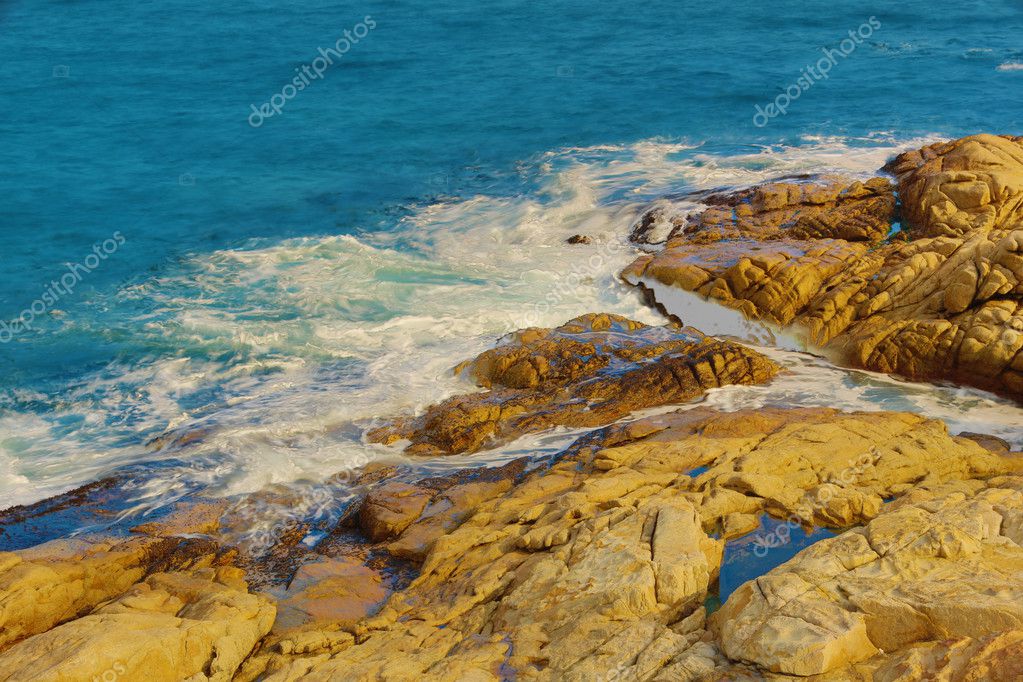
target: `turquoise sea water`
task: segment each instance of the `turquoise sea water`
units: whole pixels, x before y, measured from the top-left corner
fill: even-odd
[[[837,169],[868,174],[897,150],[976,131],[1023,133],[1023,3],[991,0],[967,4],[839,2],[544,2],[362,2],[12,0],[0,3],[3,115],[0,119],[0,342],[0,500],[27,503],[141,462],[138,499],[161,502],[200,490],[223,495],[319,479],[377,452],[360,440],[372,418],[421,407],[464,387],[446,369],[521,324],[553,324],[596,307],[657,320],[613,275],[632,256],[620,238],[647,204],[666,192],[751,182],[784,173]],[[1018,416],[1001,403],[971,392],[906,387],[879,377],[832,372],[808,362],[820,380],[799,394],[805,403],[922,410],[955,419],[969,409],[980,430],[1008,430]],[[762,127],[752,118],[864,24],[871,34]],[[205,437],[160,448],[144,445],[167,430]],[[249,116],[281,92],[278,113],[253,127]],[[570,261],[599,262],[566,285]],[[566,235],[593,234],[591,247],[566,247]],[[740,405],[764,399],[752,390],[735,398]],[[55,288],[70,271],[74,285]],[[335,49],[326,66],[319,50]]]

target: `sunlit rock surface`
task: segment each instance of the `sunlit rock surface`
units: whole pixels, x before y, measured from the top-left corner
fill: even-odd
[[[843,363],[921,380],[949,380],[1020,397],[1023,393],[1023,139],[981,135],[904,154],[888,164],[897,179],[902,213],[901,231],[886,240],[894,199],[891,186],[880,177],[867,182],[812,179],[781,192],[776,182],[729,196],[724,206],[713,204],[674,233],[660,252],[642,256],[622,273],[628,282],[676,287],[758,319],[784,326]]]
[[[488,391],[457,396],[429,408],[421,417],[405,419],[370,433],[370,440],[389,442],[410,439],[409,454],[429,455],[471,452],[528,433],[556,426],[585,427],[604,425],[639,409],[689,401],[702,395],[708,389],[731,384],[759,384],[771,379],[778,370],[774,362],[741,345],[708,337],[694,329],[671,326],[651,327],[616,315],[588,314],[555,329],[528,329],[513,334],[506,342],[457,368],[467,374]]]
[[[958,640],[962,649],[970,649],[980,665],[991,665],[1000,670],[1021,670],[1004,650],[983,652],[998,634],[1023,628],[1023,525],[1023,477],[1001,477],[980,485],[967,483],[918,489],[917,493],[892,503],[866,526],[820,542],[768,574],[743,585],[711,619],[725,654],[734,659],[750,662],[772,671],[804,676],[835,672],[862,662],[885,669],[881,679],[938,679],[929,675],[943,669],[958,670],[958,679],[965,679],[963,667],[919,646],[925,642],[948,647],[947,640]],[[1019,652],[1018,639],[999,644]]]
[[[232,518],[220,504],[189,505],[126,536],[59,541],[0,556],[0,680],[89,680],[113,674],[127,680],[659,680],[727,680],[816,675],[820,680],[969,678],[977,670],[1009,679],[1018,666],[1023,597],[1023,456],[982,435],[952,436],[941,422],[903,413],[845,413],[829,409],[766,408],[725,413],[693,406],[592,431],[550,462],[517,460],[497,468],[469,469],[431,478],[395,480],[401,468],[388,464],[368,468],[351,482],[362,494],[314,546],[296,540],[306,533],[284,528],[263,560],[223,544]],[[715,611],[726,543],[750,539],[764,548],[763,569]],[[757,536],[765,514],[798,526],[831,528],[838,535],[812,545],[781,565],[776,543]]]
[[[922,236],[961,236],[974,232],[1023,225],[1023,137],[1000,136],[984,134],[932,145],[900,155],[885,167],[898,178],[904,216]]]
[[[118,539],[92,538],[48,543],[32,549],[0,555],[0,681],[54,681],[106,679],[149,680],[228,680],[275,621],[276,606],[271,598],[249,593],[242,572],[231,564],[231,554],[220,552],[214,542],[173,537],[142,536]]]
[[[971,496],[1020,466],[1017,457],[996,454],[970,439],[950,436],[942,423],[901,413],[848,414],[826,409],[769,409],[723,414],[702,407],[608,427],[579,440],[559,461],[479,503],[471,515],[435,541],[411,585],[393,594],[378,614],[346,629],[307,630],[263,647],[245,665],[241,679],[293,680],[366,679],[528,679],[551,680],[634,679],[641,680],[754,679],[764,671],[824,673],[878,655],[880,648],[899,640],[893,651],[931,637],[883,639],[880,623],[889,612],[829,611],[828,632],[847,627],[834,642],[796,618],[772,659],[743,648],[780,642],[757,619],[776,614],[775,604],[758,610],[743,601],[751,583],[737,591],[714,620],[716,628],[706,629],[704,599],[715,589],[727,527],[740,536],[756,527],[736,522],[765,512],[841,529],[864,522],[877,529],[911,511],[938,495]],[[814,557],[819,543],[761,579],[788,585],[785,571],[805,556]],[[972,629],[970,635],[993,634],[994,619]],[[853,530],[830,542],[846,543],[868,531]],[[807,601],[804,617],[813,619],[816,605]],[[1023,512],[1015,492],[1005,500]],[[961,556],[942,556],[941,560],[957,566]],[[913,526],[897,521],[899,532],[911,533]],[[741,634],[760,631],[760,641]]]
[[[686,326],[651,327],[610,315],[586,315],[556,329],[526,329],[458,368],[481,387],[375,431],[378,442],[409,441],[409,454],[464,454],[553,426],[598,427],[560,454],[424,478],[393,462],[346,473],[347,497],[329,522],[290,516],[266,533],[259,553],[240,540],[251,521],[243,505],[194,501],[127,531],[52,541],[0,555],[0,680],[395,680],[842,680],[1017,680],[1023,670],[1023,454],[985,434],[950,435],[944,423],[913,414],[770,406],[727,412],[688,403],[720,385],[767,383],[780,368],[740,343],[712,339]],[[683,221],[675,215],[664,250],[638,260],[625,276],[695,293],[761,320],[789,327],[845,362],[919,378],[950,379],[1020,395],[1022,232],[1020,222],[1020,139],[979,136],[902,155],[888,166],[897,182],[819,177],[792,178],[743,191],[705,194],[707,209]],[[88,499],[92,516],[102,517],[109,484],[99,483],[10,513],[15,545]],[[721,579],[738,544],[760,550],[737,587]],[[283,487],[253,493],[253,505],[302,508],[301,492]],[[810,532],[805,550],[782,552],[781,524]],[[637,409],[682,404],[675,412],[622,421]]]

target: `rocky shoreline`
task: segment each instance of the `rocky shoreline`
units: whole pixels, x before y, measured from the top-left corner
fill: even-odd
[[[914,414],[773,406],[729,412],[685,404],[727,385],[767,385],[784,369],[756,348],[674,323],[651,327],[612,314],[590,314],[553,329],[524,329],[456,368],[481,388],[379,426],[366,436],[416,457],[468,454],[553,428],[591,429],[553,457],[411,479],[396,465],[368,464],[348,483],[357,494],[313,545],[302,522],[278,530],[264,552],[233,543],[227,529],[245,523],[221,500],[193,501],[127,532],[82,535],[25,546],[25,539],[61,514],[109,514],[111,478],[44,502],[0,513],[0,536],[23,548],[0,554],[0,680],[580,680],[1013,680],[1023,678],[1023,453],[990,435],[951,433],[943,422]],[[634,228],[633,240],[647,250],[621,275],[672,313],[665,292],[736,311],[842,364],[924,381],[964,384],[1023,401],[1023,138],[980,135],[901,154],[867,180],[830,176],[787,178],[745,189],[702,193],[703,209],[682,219],[651,211]],[[740,555],[753,579],[737,581],[731,573]],[[629,417],[656,407],[661,415]]]
[[[990,390],[1018,400],[1023,394],[1023,306],[1023,138],[979,135],[902,154],[885,166],[897,182],[878,177],[865,182],[829,177],[763,184],[750,190],[708,196],[708,209],[673,227],[661,251],[638,258],[622,275],[632,283],[653,282],[687,292],[784,329],[843,364],[893,374],[919,381],[948,381]]]

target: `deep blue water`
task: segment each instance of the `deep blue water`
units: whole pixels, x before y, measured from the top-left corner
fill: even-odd
[[[250,362],[300,360],[314,387],[349,385],[366,369],[339,342],[325,350],[307,337],[322,332],[290,326],[271,342],[251,342],[238,331],[244,324],[300,321],[309,311],[281,300],[309,289],[317,278],[288,278],[295,263],[350,257],[354,242],[304,242],[300,256],[274,251],[263,260],[278,268],[271,275],[238,255],[300,237],[396,235],[395,250],[414,254],[418,234],[408,219],[439,200],[461,197],[551,198],[544,153],[650,141],[698,145],[699,154],[737,155],[828,140],[908,139],[980,132],[1023,133],[1023,51],[1023,3],[995,0],[970,3],[739,1],[724,5],[686,0],[606,1],[387,2],[136,0],[9,0],[0,4],[3,115],[0,119],[0,319],[10,322],[98,244],[119,231],[125,243],[11,342],[0,345],[0,406],[8,418],[0,435],[15,486],[49,478],[66,446],[65,438],[99,437],[104,426],[114,430],[103,446],[146,439],[166,426],[216,411],[228,392],[210,373],[245,365],[251,386],[263,386]],[[504,265],[482,257],[458,273],[418,261],[375,266],[369,278],[332,270],[332,321],[385,323],[418,308],[423,285],[484,283]],[[754,106],[769,104],[820,57],[873,17],[880,27],[764,128],[753,124]],[[376,26],[260,127],[249,125],[250,106],[270,101],[302,68],[367,18]],[[125,378],[174,359],[210,362],[157,396],[152,376],[166,376],[166,367],[135,380]],[[451,225],[491,221],[529,210],[502,204],[504,212],[460,215]],[[562,152],[552,163],[613,163],[596,152]],[[230,318],[230,338],[208,330]],[[626,196],[626,180],[603,199]],[[143,418],[167,402],[159,420]],[[131,457],[95,465],[96,472]],[[704,162],[679,152],[693,166]],[[371,257],[355,256],[353,269]]]
[[[833,537],[838,533],[825,528],[814,528],[809,533],[800,527],[785,520],[779,520],[763,514],[759,528],[748,535],[726,543],[718,583],[717,604],[723,604],[739,586],[766,573],[791,559],[802,550],[821,540]]]

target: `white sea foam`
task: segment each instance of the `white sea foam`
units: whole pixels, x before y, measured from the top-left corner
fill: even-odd
[[[650,278],[640,277],[629,281],[647,288],[652,292],[657,303],[684,324],[697,327],[706,334],[733,339],[750,345],[774,347],[791,350],[806,350],[805,342],[767,322],[748,319],[740,312],[707,300],[697,294],[664,284]]]
[[[1005,72],[1014,71],[1023,71],[1023,63],[1019,62],[1005,62],[996,67],[996,70]]]
[[[737,155],[712,154],[699,145],[659,141],[556,151],[540,156],[531,166],[541,190],[521,196],[477,196],[419,207],[388,233],[262,242],[194,257],[175,271],[122,291],[121,299],[153,302],[156,308],[139,321],[139,335],[156,350],[152,359],[130,366],[114,365],[51,399],[52,409],[44,415],[9,409],[0,419],[0,473],[11,502],[28,502],[93,479],[117,467],[144,459],[157,460],[139,494],[141,505],[165,503],[198,488],[220,496],[249,492],[274,484],[316,483],[354,462],[399,455],[392,449],[363,443],[363,432],[377,418],[412,411],[472,387],[451,375],[452,365],[492,345],[499,336],[526,324],[551,326],[588,311],[616,312],[650,323],[661,321],[634,290],[618,283],[616,273],[636,255],[625,236],[636,219],[663,193],[748,184],[792,173],[839,171],[868,176],[893,154],[934,140],[892,141],[881,136],[873,140],[816,139],[801,147],[758,147]],[[804,354],[792,353],[783,360],[799,369],[769,387],[722,389],[706,398],[711,404],[741,406],[777,402],[833,405],[858,409],[908,409],[1006,436],[1023,415],[1019,409],[976,392],[906,384],[874,375],[835,369]],[[569,443],[575,432],[538,435],[474,457],[419,461],[424,471],[503,461],[530,451],[550,452]],[[160,451],[146,450],[141,441],[164,430],[202,438],[167,442]],[[698,327],[715,325],[707,312],[693,309],[684,321]],[[590,236],[591,245],[568,245],[565,238],[578,233]]]

